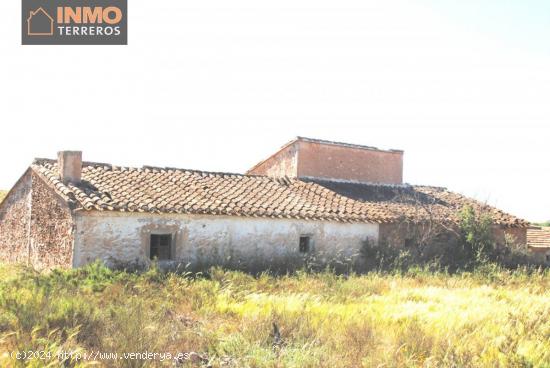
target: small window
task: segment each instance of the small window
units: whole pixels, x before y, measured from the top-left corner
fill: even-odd
[[[311,238],[308,236],[301,236],[300,238],[299,245],[299,249],[300,253],[307,253],[311,251]]]
[[[410,248],[413,247],[415,243],[413,238],[408,238],[406,239],[405,240],[405,244],[404,244],[406,248]]]
[[[550,254],[547,254],[546,257],[546,261],[549,262],[550,262]]]
[[[150,259],[167,260],[171,259],[172,238],[172,234],[151,234],[150,239]]]

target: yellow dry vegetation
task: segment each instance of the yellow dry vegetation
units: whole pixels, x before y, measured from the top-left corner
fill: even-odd
[[[81,352],[98,351],[120,354],[143,351],[197,354],[182,362],[180,366],[245,367],[550,367],[550,272],[541,270],[506,271],[493,266],[474,272],[453,275],[416,270],[403,274],[380,274],[338,276],[328,272],[313,274],[306,273],[277,277],[265,274],[255,277],[243,273],[214,269],[204,276],[164,274],[155,269],[140,275],[111,271],[96,263],[84,269],[41,274],[23,267],[0,267],[0,351],[0,366],[24,366],[8,353],[26,349],[52,352],[53,359],[42,361],[33,359],[24,363],[36,367],[59,363],[55,360],[56,352],[68,350]],[[133,366],[173,366],[173,361],[138,361],[98,359],[94,366],[116,367]],[[91,362],[73,360],[65,366],[90,366]]]

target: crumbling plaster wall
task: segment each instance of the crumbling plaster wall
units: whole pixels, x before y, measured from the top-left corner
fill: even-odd
[[[287,269],[302,266],[306,258],[315,256],[316,262],[325,263],[343,259],[348,260],[358,256],[364,241],[368,238],[378,241],[378,224],[355,224],[283,219],[271,219],[217,216],[179,215],[158,215],[126,213],[78,212],[76,217],[77,231],[75,241],[75,266],[81,266],[98,259],[113,263],[132,264],[148,264],[148,255],[149,237],[151,233],[173,233],[175,240],[173,255],[174,263],[190,264],[192,269],[203,269],[213,265],[220,265],[254,271],[266,269]],[[299,252],[299,237],[304,235],[311,236],[313,251],[307,257]]]

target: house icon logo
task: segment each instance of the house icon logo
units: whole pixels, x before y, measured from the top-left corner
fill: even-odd
[[[128,0],[21,0],[22,5],[20,14],[21,44],[26,45],[128,45]]]
[[[54,32],[54,20],[41,6],[39,8],[33,11],[31,10],[28,18],[27,19],[27,36],[52,36]]]

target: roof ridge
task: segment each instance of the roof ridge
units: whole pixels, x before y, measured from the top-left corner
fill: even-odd
[[[141,167],[133,166],[117,165],[109,163],[96,162],[92,161],[83,161],[82,163],[83,167],[87,166],[103,168],[108,167],[112,170],[116,169],[121,171],[132,170],[145,170],[143,169],[156,170],[171,171],[188,172],[198,174],[202,174],[220,176],[231,176],[257,178],[265,178],[274,181],[289,183],[291,183],[294,178],[286,177],[282,178],[265,175],[240,173],[219,171],[212,171],[184,168],[180,168],[165,166],[142,165]],[[59,162],[55,159],[41,158],[35,158],[32,164],[41,166],[45,163],[52,164],[56,164]]]
[[[357,144],[352,143],[348,143],[336,141],[326,140],[314,138],[310,138],[301,136],[297,136],[294,141],[304,141],[323,144],[336,145],[345,147],[356,148],[386,152],[393,153],[403,153],[403,150],[395,149],[382,149],[377,147]]]

